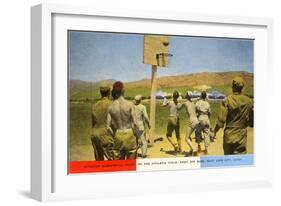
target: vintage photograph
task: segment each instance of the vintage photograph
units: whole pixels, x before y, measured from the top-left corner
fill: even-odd
[[[241,157],[254,154],[254,39],[247,39],[195,36],[159,35],[68,30],[68,120],[69,126],[68,143],[70,173],[100,172],[115,171],[126,171],[127,165],[121,169],[115,169],[99,170],[98,167],[109,167],[126,161],[135,165],[133,169],[142,166],[141,161],[148,163],[155,160],[163,160],[163,164],[170,159],[190,160],[206,158],[211,161],[212,156],[216,162],[219,157]],[[77,165],[83,163],[82,169]],[[88,169],[82,172],[88,164]],[[246,163],[241,160],[241,165]]]

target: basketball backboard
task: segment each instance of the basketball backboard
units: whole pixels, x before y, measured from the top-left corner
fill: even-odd
[[[144,38],[144,54],[143,63],[146,64],[154,65],[162,67],[167,67],[168,64],[169,40],[168,36],[154,35],[145,35]]]

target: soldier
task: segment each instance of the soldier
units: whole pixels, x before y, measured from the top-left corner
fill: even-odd
[[[115,138],[114,139],[114,151],[116,159],[136,159],[137,140],[133,133],[133,128],[136,127],[136,123],[134,113],[134,105],[123,97],[124,93],[124,87],[122,82],[118,81],[113,84],[112,96],[114,100],[112,104],[109,108],[107,118],[107,128]]]
[[[210,136],[209,132],[210,124],[210,119],[211,111],[209,102],[206,100],[207,96],[206,92],[204,90],[201,94],[201,98],[200,100],[196,102],[195,107],[196,107],[196,111],[199,122],[199,124],[195,132],[196,134],[196,143],[198,144],[198,148],[197,152],[201,152],[201,146],[200,144],[203,139],[204,141],[204,145],[205,149],[203,153],[208,154],[208,147],[210,143]]]
[[[240,77],[235,77],[232,81],[232,90],[233,94],[229,95],[222,103],[221,108],[215,128],[215,136],[219,129],[225,126],[224,130],[223,141],[223,149],[225,155],[240,154],[247,154],[247,126],[253,126],[253,101],[246,95],[242,94],[242,90],[245,85],[245,81]]]
[[[146,123],[148,127],[150,130],[150,124],[148,116],[146,109],[147,108],[143,105],[141,103],[142,96],[141,95],[137,95],[136,97],[135,95],[135,113],[137,125],[139,130],[139,134],[137,138],[138,138],[138,142],[141,147],[142,157],[145,158],[147,153],[147,141],[146,136],[145,125]]]
[[[179,111],[182,107],[182,104],[178,102],[179,95],[178,91],[174,91],[173,94],[173,101],[168,101],[165,97],[164,99],[163,106],[168,107],[169,111],[168,123],[167,127],[167,131],[166,135],[169,142],[171,143],[174,148],[175,152],[180,152],[182,151],[181,147],[180,128]],[[175,131],[176,137],[176,139],[174,139],[172,135],[173,131]]]
[[[91,139],[94,150],[95,161],[96,160],[104,160],[104,158],[111,160],[114,158],[113,147],[114,142],[112,136],[108,131],[106,127],[106,120],[109,106],[113,103],[109,100],[110,91],[110,87],[100,87],[101,100],[94,104],[92,108],[92,135]]]
[[[186,97],[187,101],[182,105],[185,107],[186,111],[187,112],[189,116],[189,120],[187,123],[187,128],[186,135],[185,139],[190,149],[189,155],[188,153],[187,156],[193,155],[194,153],[194,149],[191,142],[191,135],[193,132],[198,126],[199,122],[197,117],[196,112],[195,104],[192,101],[189,92],[186,93]]]

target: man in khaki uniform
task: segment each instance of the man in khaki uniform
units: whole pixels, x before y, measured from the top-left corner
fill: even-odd
[[[182,151],[181,147],[180,128],[179,111],[182,107],[182,104],[178,102],[179,95],[178,91],[174,91],[173,94],[173,101],[168,101],[165,97],[164,99],[163,106],[167,107],[169,110],[169,115],[168,120],[167,131],[166,136],[169,142],[171,143],[174,148],[175,152],[180,152]],[[176,136],[176,140],[172,135],[173,131],[175,131]]]
[[[135,112],[137,127],[138,125],[139,136],[137,136],[138,140],[138,144],[140,145],[142,154],[142,157],[145,158],[147,154],[147,141],[146,136],[145,125],[147,125],[149,129],[150,128],[150,124],[146,108],[142,103],[141,105],[142,96],[140,95],[136,95],[135,98]]]
[[[198,152],[201,152],[201,148],[200,144],[202,140],[204,141],[204,145],[205,149],[203,153],[208,154],[208,148],[210,144],[210,131],[209,133],[210,125],[210,119],[211,111],[209,102],[206,100],[207,96],[207,94],[204,90],[201,94],[201,98],[200,100],[196,102],[195,107],[196,107],[196,111],[199,122],[199,124],[195,132],[196,134],[196,142],[198,145]]]
[[[253,114],[253,101],[246,95],[242,94],[242,90],[245,85],[245,81],[240,77],[235,77],[232,82],[232,88],[233,94],[229,95],[226,100],[222,102],[221,108],[216,125],[215,130],[215,135],[219,129],[225,126],[224,130],[223,143],[224,155],[240,154],[247,154],[247,126],[253,126],[253,118],[252,120]]]
[[[137,141],[136,137],[135,137],[133,132],[133,128],[137,126],[135,119],[134,110],[134,104],[128,101],[123,97],[124,93],[124,87],[122,82],[118,81],[113,84],[112,95],[114,101],[110,106],[108,110],[107,119],[107,128],[114,137],[114,153],[116,159],[136,159]]]
[[[113,103],[109,100],[110,91],[110,87],[101,87],[100,89],[100,93],[102,98],[96,103],[92,106],[92,135],[91,139],[94,150],[95,161],[96,160],[102,160],[106,159],[111,160],[114,158],[113,149],[113,144],[114,144],[112,135],[109,133],[106,127],[106,120],[109,106]]]

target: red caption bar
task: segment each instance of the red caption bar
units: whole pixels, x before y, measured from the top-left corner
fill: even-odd
[[[105,161],[86,161],[70,162],[69,167],[69,174],[86,173],[107,172],[124,171],[136,171],[136,160],[107,160]]]

